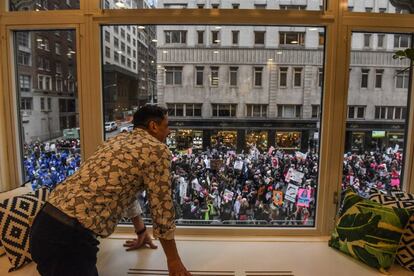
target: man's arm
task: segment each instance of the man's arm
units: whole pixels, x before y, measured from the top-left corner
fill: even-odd
[[[176,245],[175,241],[174,239],[170,240],[167,240],[160,238],[160,241],[167,258],[167,262],[168,268],[170,275],[175,276],[191,276],[191,275],[187,270],[181,261]]]
[[[137,238],[132,240],[128,240],[124,243],[124,247],[127,247],[126,251],[137,249],[148,245],[151,249],[156,249],[157,247],[153,242],[149,234],[141,217],[142,211],[138,200],[135,200],[127,209],[124,215],[125,217],[130,218],[134,226],[135,231],[137,234]]]
[[[167,258],[168,268],[171,276],[184,276],[191,275],[187,271],[182,263],[177,250],[174,238],[175,224],[175,212],[172,197],[170,178],[171,154],[166,145],[161,145],[156,151],[149,154],[147,162],[147,167],[144,176],[144,181],[147,191],[153,223],[153,234],[155,238],[159,238]]]

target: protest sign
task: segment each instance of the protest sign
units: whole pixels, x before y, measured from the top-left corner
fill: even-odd
[[[231,201],[233,199],[234,193],[229,190],[225,189],[224,193],[223,194],[223,199],[226,201]]]
[[[291,179],[291,180],[296,182],[298,183],[302,183],[302,180],[304,176],[304,173],[294,170],[292,170]]]
[[[302,207],[309,207],[310,200],[311,198],[311,194],[310,190],[302,188],[301,188],[299,189],[298,190],[298,199],[297,206]]]
[[[279,206],[283,204],[283,192],[281,191],[273,190],[273,201],[274,205],[275,205]]]
[[[289,184],[286,190],[285,197],[285,199],[290,201],[292,202],[296,202],[296,197],[299,187],[293,184]]]

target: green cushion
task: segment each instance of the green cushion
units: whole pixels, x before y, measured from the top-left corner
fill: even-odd
[[[396,257],[397,262],[402,266],[411,271],[414,272],[414,215],[412,215],[407,225],[404,233],[402,237]],[[414,195],[400,191],[397,192],[393,191],[391,196],[383,194],[376,189],[371,189],[369,193],[369,199],[376,202],[380,203],[385,206],[392,207],[404,208],[414,212]]]
[[[329,245],[365,263],[370,266],[378,269],[383,272],[391,267],[394,261],[401,237],[404,232],[405,227],[411,215],[410,211],[404,208],[386,207],[378,203],[362,198],[351,190],[346,190],[345,195],[340,213],[330,240]]]

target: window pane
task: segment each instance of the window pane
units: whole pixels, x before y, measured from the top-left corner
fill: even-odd
[[[238,67],[230,67],[230,86],[237,86],[238,69]]]
[[[352,0],[348,0],[348,11],[356,12],[377,13],[395,13],[400,14],[409,13],[413,13],[411,8],[411,12],[407,7],[409,1],[403,1],[381,0],[364,1]]]
[[[196,76],[196,84],[197,86],[201,86],[203,85],[203,81],[204,67],[197,67]]]
[[[282,87],[286,87],[287,85],[287,74],[288,68],[284,67],[281,67],[280,69],[279,82],[279,86]]]
[[[108,47],[111,55],[102,55],[104,110],[105,122],[115,122],[119,129],[105,131],[105,139],[118,134],[122,126],[130,124],[132,114],[142,105],[153,102],[168,107],[171,133],[166,142],[173,154],[173,171],[178,174],[178,167],[184,168],[183,178],[188,188],[181,192],[174,191],[178,224],[198,225],[214,223],[223,226],[259,223],[268,226],[315,226],[316,196],[318,191],[319,113],[323,89],[324,45],[320,45],[320,40],[324,40],[324,27],[287,26],[237,26],[195,25],[117,26],[119,35],[124,28],[125,38],[118,35],[112,26],[102,26],[102,53]],[[226,177],[234,178],[228,171],[248,169],[248,193],[240,195],[250,201],[249,205],[238,210],[237,187],[217,187],[217,192],[212,189],[213,185],[203,187],[208,165],[212,176],[219,183]],[[214,213],[206,213],[207,200],[202,198],[192,213],[187,203],[195,205],[200,186],[210,194],[216,193],[223,203],[227,197],[228,205],[214,206]],[[120,53],[113,41],[113,37],[119,39],[118,45],[124,45],[136,54],[139,67],[133,69],[115,60],[114,52],[133,60],[128,51]],[[248,198],[248,194],[259,190],[260,186],[254,177],[258,167],[269,167],[273,182],[265,172],[257,173],[267,188],[272,187],[278,194],[264,192],[259,199]],[[279,216],[274,216],[254,207],[260,202],[268,210],[279,210]],[[303,162],[310,164],[313,171],[302,175],[300,166]],[[293,50],[279,41],[280,36],[288,42],[297,41]],[[282,162],[284,157],[297,160],[294,168]],[[182,159],[192,152],[190,166],[184,166]],[[147,206],[143,204],[144,216],[147,221],[151,219]],[[248,162],[254,163],[253,156],[257,156],[259,163],[249,168]],[[191,172],[197,172],[199,187],[191,176]],[[198,43],[200,33],[204,34],[203,43]],[[200,162],[200,168],[194,167],[196,157]],[[105,31],[109,31],[110,41],[105,40]],[[309,196],[296,197],[307,190]],[[302,162],[295,158],[296,154],[306,160]],[[235,154],[237,159],[227,159],[230,154]],[[290,175],[287,179],[284,174],[290,167]],[[262,34],[274,34],[264,40]],[[224,175],[218,172],[225,167]],[[264,158],[270,152],[272,158]],[[144,195],[143,203],[148,201]],[[267,9],[272,5],[268,1]]]
[[[54,30],[43,30],[41,31],[22,31],[14,32],[14,49],[18,49],[16,54],[18,57],[16,66],[17,84],[17,94],[19,105],[20,119],[20,139],[22,148],[24,173],[23,180],[31,182],[33,187],[47,186],[53,188],[80,167],[80,138],[76,66],[76,51],[75,30],[60,30],[60,35],[56,36]],[[47,45],[53,45],[59,43],[64,54],[59,58]],[[32,66],[32,59],[41,62]],[[73,83],[73,90],[69,89],[68,82]],[[70,41],[66,40],[69,35],[73,39]]]
[[[9,0],[9,11],[33,11],[56,10],[61,10],[80,9],[80,0],[62,0],[58,1],[40,0]]]
[[[126,1],[119,0],[119,1],[102,0],[102,5],[104,9],[139,9],[158,8],[181,9],[260,9],[283,10],[305,10],[316,11],[323,10],[323,1],[302,1],[297,3],[292,1],[284,3],[280,1],[261,1],[260,3],[256,3],[253,1],[240,1],[236,2],[230,1],[219,1],[215,2],[205,1],[169,1],[165,0],[151,1],[140,1],[136,0]]]
[[[409,62],[404,60],[391,59],[395,51],[392,45],[384,44],[384,48],[372,48],[366,51],[362,50],[364,42],[363,33],[354,32],[352,36],[352,42],[351,57],[348,98],[348,105],[354,106],[355,114],[351,117],[351,106],[349,110],[349,116],[346,126],[346,134],[344,164],[343,187],[353,187],[361,196],[367,196],[370,188],[376,188],[388,193],[393,190],[403,190],[402,179],[402,169],[404,165],[405,126],[407,122],[403,116],[403,110],[407,108],[408,88],[404,88],[404,74],[397,74],[409,66]],[[372,38],[381,37],[386,41],[390,41],[400,34],[387,33],[377,34],[372,32]],[[375,82],[370,80],[371,73],[375,75]],[[383,61],[379,63],[373,61],[379,59]]]

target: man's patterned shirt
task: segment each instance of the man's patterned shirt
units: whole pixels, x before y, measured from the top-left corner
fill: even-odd
[[[79,170],[60,184],[52,191],[48,201],[69,216],[75,218],[86,228],[101,236],[106,237],[113,233],[118,222],[126,212],[128,217],[136,216],[140,210],[137,199],[137,193],[142,190],[147,191],[153,222],[153,233],[155,238],[173,239],[175,227],[175,214],[173,205],[170,178],[171,153],[166,145],[160,142],[144,130],[138,128],[129,133],[122,133],[100,145],[97,150],[90,158],[83,162]]]

